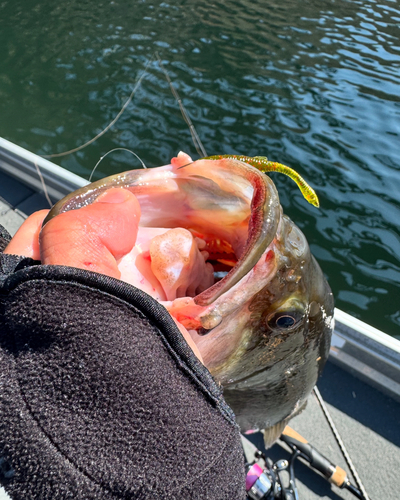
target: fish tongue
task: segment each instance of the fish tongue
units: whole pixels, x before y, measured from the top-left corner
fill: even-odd
[[[180,297],[189,296],[194,296],[198,291],[202,291],[211,286],[214,282],[214,271],[212,265],[206,262],[208,256],[207,252],[201,252],[195,239],[188,230],[181,228],[175,228],[153,238],[150,245],[151,269],[163,288],[167,298],[170,301]]]
[[[166,301],[166,295],[160,283],[154,274],[151,268],[151,259],[149,249],[152,239],[168,231],[166,228],[155,228],[139,227],[136,243],[132,250],[118,262],[118,268],[121,274],[121,280],[122,280],[140,289],[157,300],[162,301]]]
[[[172,301],[179,297],[194,296],[214,284],[214,270],[212,265],[206,262],[209,253],[203,250],[206,244],[202,239],[193,236],[188,230],[181,228],[168,229],[164,228],[154,228],[140,227],[138,233],[136,244],[130,253],[122,258],[118,264],[121,275],[121,279],[144,291],[156,299],[162,301]]]

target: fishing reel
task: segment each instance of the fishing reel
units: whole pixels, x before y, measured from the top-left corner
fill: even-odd
[[[298,494],[295,481],[294,470],[294,461],[297,457],[297,452],[293,454],[290,460],[279,460],[274,463],[261,452],[257,451],[255,455],[256,460],[262,458],[266,466],[263,469],[256,461],[252,464],[246,464],[246,483],[247,499],[252,500],[298,500]],[[284,486],[283,475],[284,470],[289,473],[289,482],[288,486]]]
[[[279,439],[290,449],[291,454],[288,460],[284,459],[279,460],[274,463],[262,452],[252,445],[254,457],[253,461],[246,464],[246,488],[248,500],[299,500],[294,471],[295,460],[300,459],[307,463],[311,470],[317,472],[331,483],[342,489],[346,489],[360,500],[368,500],[361,490],[351,484],[345,471],[340,467],[334,464],[324,456],[313,446],[295,431],[287,426]],[[242,435],[242,442],[248,442],[246,438]]]

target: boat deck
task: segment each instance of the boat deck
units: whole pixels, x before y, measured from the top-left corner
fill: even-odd
[[[317,385],[368,493],[371,500],[395,499],[400,498],[400,401],[369,385],[379,378],[380,374],[369,368],[370,364],[362,365],[357,377],[336,364],[338,360],[332,354]],[[6,169],[1,168],[4,161],[0,155],[0,223],[13,235],[26,216],[39,209],[50,207],[38,183],[36,188],[9,174]],[[290,426],[302,435],[322,453],[334,463],[348,470],[339,448],[316,400],[312,394],[304,412],[290,422]],[[298,461],[295,468],[300,500],[339,499],[350,500],[355,498],[350,492],[333,487],[328,482]],[[387,380],[388,393],[393,395],[399,386],[390,371],[398,362],[397,358],[389,362],[386,372],[378,386],[383,389]],[[267,454],[274,460],[288,458],[288,454],[284,448],[277,443]],[[70,190],[67,181],[64,194],[62,189],[49,182],[51,198],[55,201]],[[262,435],[257,433],[247,437],[262,448]],[[9,499],[8,495],[0,487],[0,500]],[[362,361],[358,355],[351,359],[353,364]],[[362,370],[362,378],[371,383],[360,380]],[[343,356],[350,356],[351,350]],[[81,179],[76,182],[86,183]],[[32,175],[38,175],[33,171]]]
[[[400,403],[385,395],[328,361],[318,385],[321,394],[359,475],[371,500],[394,500],[400,497],[400,432],[399,428],[400,410]],[[332,462],[348,472],[348,468],[326,420],[315,397],[311,394],[306,410],[291,421],[289,425],[306,439],[319,451]],[[357,498],[349,492],[330,485],[327,481],[298,460],[295,469],[300,500],[311,500],[324,499],[337,500],[342,499],[349,500]],[[266,454],[274,461],[284,458],[289,459],[289,454],[281,444],[275,444]],[[263,443],[261,433],[246,437],[261,449]],[[355,485],[353,478],[349,475],[350,482]]]

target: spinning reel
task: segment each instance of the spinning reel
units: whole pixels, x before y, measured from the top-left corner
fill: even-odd
[[[274,462],[262,452],[256,449],[254,451],[254,460],[246,465],[246,483],[247,499],[252,500],[299,500],[294,469],[295,461],[300,458],[308,464],[311,470],[318,472],[326,479],[340,488],[344,488],[351,492],[355,497],[361,500],[367,499],[358,488],[351,484],[345,471],[332,463],[310,444],[299,434],[287,425],[280,439],[292,450],[289,460],[283,459]],[[249,441],[242,435],[244,442]]]

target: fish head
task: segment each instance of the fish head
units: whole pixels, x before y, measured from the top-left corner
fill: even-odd
[[[161,286],[154,297],[165,306],[172,316],[187,329],[199,349],[205,364],[217,381],[223,385],[226,399],[232,405],[242,429],[271,427],[291,417],[303,404],[310,393],[327,358],[332,330],[333,304],[332,294],[318,265],[311,254],[305,237],[293,222],[283,214],[275,185],[269,177],[247,164],[231,159],[192,161],[186,154],[181,154],[166,166],[144,170],[134,170],[103,179],[72,193],[54,206],[43,224],[59,213],[79,208],[91,203],[106,190],[112,187],[122,187],[134,193],[141,206],[140,226],[144,232],[154,230],[161,232],[183,229],[202,242],[202,251],[206,253],[212,280],[206,285],[188,286],[189,294],[182,293],[182,287],[166,290]],[[141,289],[134,277],[127,281]],[[124,263],[128,267],[135,264],[132,258]]]
[[[240,307],[233,308],[215,328],[196,342],[206,365],[217,380],[223,385],[225,399],[233,407],[238,421],[243,430],[278,427],[273,439],[277,438],[288,420],[303,408],[327,360],[334,323],[333,318],[334,305],[332,292],[316,260],[311,254],[306,238],[297,226],[286,216],[281,213],[279,225],[275,237],[251,272],[218,300],[228,304],[240,288],[244,287],[245,293],[250,290]]]

